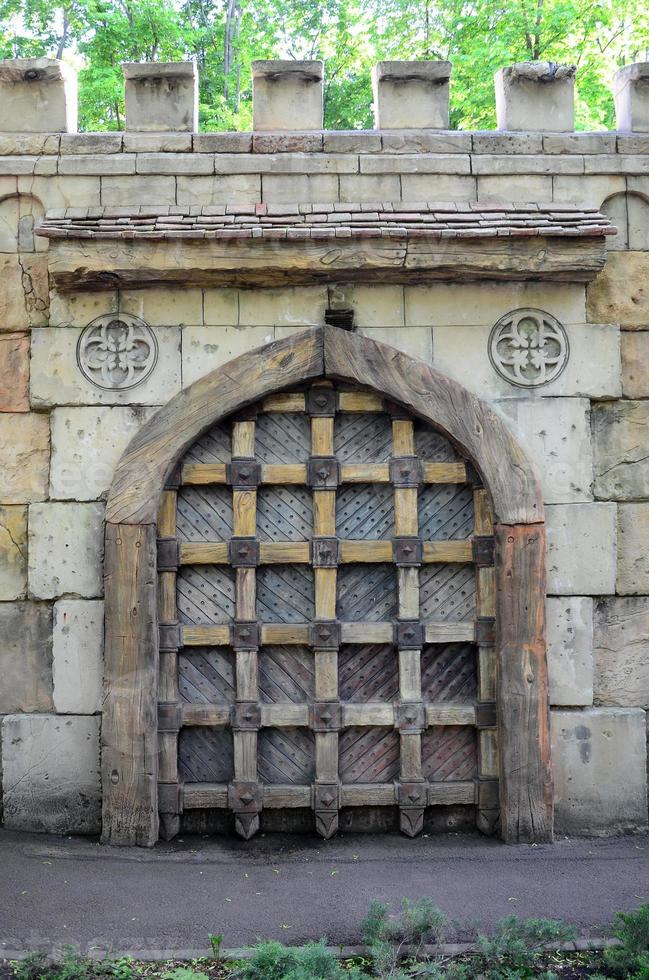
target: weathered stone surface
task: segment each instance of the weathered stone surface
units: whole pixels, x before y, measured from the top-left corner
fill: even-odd
[[[4,330],[14,331],[47,324],[48,320],[48,295],[47,254],[28,254],[0,255],[0,279],[2,283],[2,290],[0,294],[0,324]]]
[[[649,503],[621,503],[618,508],[617,593],[623,595],[649,594]]]
[[[256,203],[262,199],[261,178],[258,174],[247,174],[205,176],[180,176],[176,178],[177,188],[177,204],[182,205],[211,205],[235,202],[240,203]],[[165,200],[164,203],[176,203],[176,200],[169,202]],[[147,178],[157,180],[161,178]]]
[[[605,267],[593,282],[589,284],[587,291],[587,309],[588,319],[595,322],[614,322],[628,330],[649,329],[649,252],[639,251],[610,251]]]
[[[237,290],[226,288],[220,289],[206,289],[203,293],[203,321],[205,325],[220,326],[236,326],[239,321],[239,295]]]
[[[283,174],[264,174],[262,178],[263,200],[269,203],[288,203],[297,200],[303,203],[319,203],[338,199],[338,177],[333,174],[297,174],[292,176]],[[341,194],[341,200],[351,200],[351,198],[346,198]],[[363,200],[362,197],[355,200]]]
[[[183,387],[188,386],[211,371],[237,356],[271,341],[274,335],[272,326],[205,326],[203,327],[184,327],[182,338],[182,369]]]
[[[512,432],[535,466],[541,482],[544,501],[550,504],[571,503],[592,500],[591,486],[593,472],[589,412],[590,404],[586,399],[568,398],[542,398],[534,400],[520,398],[503,400],[497,403],[500,410],[507,418]]]
[[[99,716],[7,715],[2,724],[4,803],[5,824],[9,829],[59,833],[98,833],[101,825],[101,800],[99,766]]]
[[[487,353],[491,328],[491,324],[480,326],[434,326],[433,339],[435,368],[457,380],[483,398],[496,399],[525,397],[534,400],[559,396],[615,397],[621,395],[620,378],[620,330],[612,325],[571,324],[565,327],[570,345],[570,355],[565,369],[555,380],[536,388],[522,389],[502,377],[493,367]],[[434,304],[431,313],[436,313]]]
[[[397,201],[401,199],[401,184],[398,174],[380,174],[374,175],[362,174],[348,175],[342,174],[339,179],[339,198],[341,202]],[[332,199],[331,194],[326,198],[322,197],[310,197],[306,200],[320,202]],[[332,200],[338,200],[337,193]],[[268,182],[264,179],[264,186]]]
[[[342,309],[352,309],[354,313],[354,323],[357,328],[376,327],[402,327],[404,323],[404,288],[396,285],[377,286],[371,285],[346,285],[331,287],[329,294],[330,307]]]
[[[151,132],[167,131],[174,132],[198,130],[198,72],[194,62],[163,63],[157,62],[122,64],[125,81],[126,128],[129,130]]]
[[[91,714],[101,711],[103,667],[103,602],[99,600],[60,600],[54,604],[53,625],[53,698],[55,711],[62,714]]]
[[[133,175],[131,176],[106,176],[101,179],[101,203],[106,206],[147,205],[176,204],[176,179],[171,176]],[[183,200],[178,203],[194,203]],[[210,200],[203,203],[212,203]]]
[[[479,200],[530,202],[546,202],[552,199],[553,180],[557,179],[547,175],[479,175],[477,179],[477,191]]]
[[[628,398],[632,399],[649,398],[649,331],[622,331],[621,337],[622,385],[623,394]]]
[[[615,251],[624,251],[628,250],[637,251],[649,250],[649,203],[637,193],[628,192],[624,194],[616,194],[606,200],[602,205],[602,211],[617,229],[617,235],[607,237],[607,249]]]
[[[381,61],[372,69],[375,129],[423,128],[447,129],[449,117],[449,81],[452,65],[447,61]]]
[[[0,713],[46,711],[52,709],[52,612],[50,604],[30,602],[1,602],[0,607],[0,656]]]
[[[136,173],[136,155],[123,153],[106,155],[99,154],[76,154],[61,157],[58,164],[58,173],[64,175],[127,175]]]
[[[22,598],[26,595],[27,581],[27,507],[20,505],[0,506],[0,600],[4,601]]]
[[[635,500],[649,497],[649,458],[647,452],[649,433],[649,401],[616,401],[593,405],[592,423],[595,483],[594,488],[595,496],[601,499],[618,500]]]
[[[47,416],[33,413],[0,413],[0,503],[26,503],[45,499],[47,495],[50,444],[49,421]]]
[[[168,133],[160,132],[153,133],[135,132],[124,132],[123,137],[123,144],[124,152],[149,153],[153,152],[160,153],[191,153],[193,146],[193,136],[190,132],[178,133],[172,132]]]
[[[166,403],[180,388],[180,327],[156,327],[155,334],[158,344],[158,359],[154,370],[145,380],[129,389],[103,389],[95,385],[82,374],[77,364],[76,353],[80,330],[72,327],[63,327],[32,331],[31,396],[33,406],[79,405],[160,405]]]
[[[24,333],[0,334],[0,412],[29,412],[29,335]]]
[[[411,326],[453,326],[462,325],[491,326],[506,313],[519,308],[539,308],[555,316],[564,324],[582,324],[585,319],[585,293],[584,286],[560,283],[509,282],[505,283],[467,283],[458,284],[437,283],[419,286],[405,286],[406,325]]]
[[[138,178],[107,177],[102,180],[99,176],[61,176],[54,177],[32,176],[18,177],[17,189],[20,194],[32,194],[40,200],[45,209],[61,207],[88,207],[115,203],[115,197],[108,196],[107,192],[110,181],[115,181],[116,192],[123,181],[133,181]],[[125,204],[126,200],[119,200],[119,204]],[[138,204],[145,203],[137,200]]]
[[[85,598],[101,597],[103,593],[103,525],[104,505],[99,503],[53,503],[32,504],[29,514],[29,529],[28,578],[30,595],[40,599],[56,598],[69,594]]]
[[[392,155],[384,153],[380,155],[363,155],[359,157],[361,174],[401,174],[405,173],[418,174],[469,175],[472,171],[471,160],[468,154],[453,153],[449,154],[436,153],[432,154],[402,154]]]
[[[614,593],[616,573],[616,504],[594,502],[550,505],[546,507],[546,518],[548,541],[547,560],[548,594],[553,595],[604,595]]]
[[[322,61],[280,61],[257,60],[252,62],[253,96],[253,129],[266,131],[279,130],[321,130],[323,126],[323,89],[324,67]]]
[[[477,200],[477,180],[475,176],[453,175],[411,174],[401,174],[401,193],[403,201],[433,200],[437,202],[468,202]]]
[[[591,597],[549,597],[546,603],[547,631],[547,651],[549,680],[550,704],[558,706],[587,706],[593,703],[593,601]]]
[[[123,134],[119,132],[112,133],[108,132],[90,132],[62,134],[60,138],[60,155],[93,154],[114,154],[119,153],[123,150],[130,150],[124,144]]]
[[[84,327],[97,317],[104,314],[118,311],[118,292],[80,293],[63,294],[53,291],[50,295],[50,312],[49,323],[50,327],[66,327],[71,326]]]
[[[327,287],[293,287],[284,289],[266,289],[242,290],[239,295],[239,324],[243,326],[306,326],[323,324],[328,301]]]
[[[428,364],[432,364],[432,333],[430,328],[422,327],[418,328],[380,327],[359,327],[359,333],[372,339],[396,348],[412,356],[424,361]]]
[[[143,407],[84,407],[72,408],[66,407],[53,410],[51,419],[52,454],[50,472],[50,498],[61,500],[94,500],[105,497],[109,489],[117,463],[133,436],[154,413],[156,409]]]
[[[606,198],[613,194],[626,191],[626,178],[621,175],[583,175],[585,176],[559,174],[553,178],[551,200],[562,203],[586,203],[600,207]]]
[[[601,836],[647,830],[646,734],[645,713],[639,709],[592,708],[582,711],[553,711],[551,716],[552,749],[555,801],[555,828],[559,834],[587,834]]]
[[[49,58],[40,57],[0,61],[0,130],[8,132],[64,133],[77,131],[77,82],[76,71],[64,62]]]
[[[619,70],[614,77],[613,85],[616,114],[616,128],[623,132],[649,132],[649,66],[646,62],[627,65]]]
[[[119,298],[119,312],[126,312],[138,316],[151,326],[170,326],[199,325],[203,323],[203,308],[202,291],[197,288],[176,289],[168,288],[158,288],[136,291],[121,291]]]
[[[195,133],[192,138],[193,151],[200,153],[249,153],[252,149],[252,132],[219,132],[217,133]]]
[[[136,172],[142,174],[164,174],[168,175],[187,174],[205,175],[214,173],[214,159],[207,154],[167,153],[141,153],[137,155]]]
[[[47,240],[34,234],[34,229],[41,221],[44,215],[44,209],[42,203],[30,193],[13,194],[0,201],[0,252],[7,252],[12,253],[23,252],[46,251],[48,244]]]
[[[595,661],[594,697],[597,704],[649,708],[649,597],[608,597],[597,601],[595,609],[594,655]]]
[[[565,132],[574,130],[574,67],[544,62],[528,62],[502,68],[495,74],[495,86],[497,125],[500,130],[528,130],[532,126],[535,131]]]

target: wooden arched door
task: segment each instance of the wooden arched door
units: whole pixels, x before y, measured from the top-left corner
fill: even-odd
[[[475,470],[440,432],[380,396],[327,381],[268,397],[212,427],[186,452],[163,498],[158,528],[158,570],[161,594],[159,811],[163,836],[174,836],[185,813],[186,826],[229,826],[214,811],[230,811],[237,833],[248,839],[261,826],[304,827],[306,809],[317,832],[327,838],[342,824],[347,828],[397,825],[410,837],[430,826],[477,819],[478,827],[491,833],[498,818],[495,665],[494,537],[490,501]],[[206,822],[196,824],[197,809]]]

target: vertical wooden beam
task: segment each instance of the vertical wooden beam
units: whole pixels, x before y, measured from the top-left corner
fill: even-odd
[[[159,771],[158,776],[160,836],[166,840],[170,840],[177,835],[180,829],[180,800],[178,766],[178,745],[179,727],[175,727],[170,720],[174,716],[179,720],[178,663],[178,650],[163,650],[159,656],[158,703],[166,719],[165,727],[159,729]],[[160,624],[173,625],[177,623],[176,581],[176,571],[165,570],[158,572],[158,612]],[[169,489],[162,492],[158,517],[157,538],[176,538],[177,490]]]
[[[108,844],[151,846],[158,840],[157,776],[158,766],[157,684],[158,680],[158,627],[156,601],[156,529],[154,524],[128,525],[107,523],[105,539],[105,605],[107,626],[105,637],[105,688],[102,725],[103,841]]]
[[[528,525],[496,525],[497,596],[498,696],[498,731],[500,762],[500,791],[501,835],[506,842],[539,842],[552,840],[552,779],[550,761],[549,714],[545,635],[545,529],[542,524]]]

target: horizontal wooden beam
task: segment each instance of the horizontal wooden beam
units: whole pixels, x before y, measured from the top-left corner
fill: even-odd
[[[223,463],[214,464],[206,463],[184,463],[181,472],[181,484],[186,485],[227,485],[227,465]],[[340,468],[340,483],[390,483],[389,463],[343,463]],[[262,464],[260,468],[260,483],[267,485],[307,485],[307,464]],[[425,484],[452,484],[468,482],[465,463],[451,463],[424,463],[422,467],[422,479]]]
[[[342,643],[356,644],[392,644],[394,640],[394,624],[390,622],[342,622],[340,626]],[[470,642],[476,642],[476,623],[472,620],[459,622],[449,621],[424,623],[424,639],[427,644],[440,644]],[[309,645],[310,637],[310,627],[309,623],[287,624],[271,624],[262,624],[260,641],[262,645]],[[183,646],[229,646],[231,641],[230,625],[213,625],[189,626],[185,625],[181,627],[181,642]]]

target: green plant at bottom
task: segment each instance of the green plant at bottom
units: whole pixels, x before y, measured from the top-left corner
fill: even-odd
[[[621,942],[619,946],[607,949],[604,954],[604,961],[607,974],[617,978],[632,978],[632,980],[649,980],[649,902],[632,912],[619,912],[616,916],[613,934]]]
[[[310,943],[300,947],[288,947],[277,941],[263,941],[256,944],[249,960],[243,964],[239,975],[242,980],[366,980],[367,975],[354,966],[351,970],[344,970],[333,953],[326,948],[325,940],[321,939],[318,943]]]
[[[480,975],[486,980],[524,980],[534,975],[548,980],[556,975],[550,971],[540,971],[540,963],[549,945],[575,940],[576,932],[574,928],[556,920],[534,919],[522,920],[515,916],[509,916],[499,921],[493,935],[479,934],[477,942],[477,954],[471,970],[473,975]]]
[[[447,916],[427,897],[413,902],[403,898],[399,914],[392,915],[388,904],[373,900],[370,904],[368,913],[361,925],[362,940],[368,945],[375,975],[383,980],[407,980],[409,974],[400,967],[405,949],[415,958],[420,958],[424,944],[441,944],[446,936]],[[439,966],[439,961],[426,962],[427,975],[421,970],[420,975],[433,977],[435,968]]]

